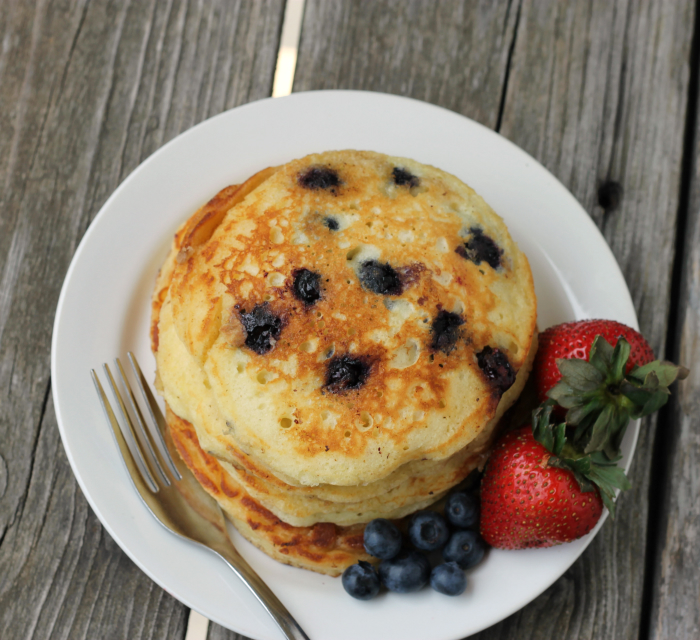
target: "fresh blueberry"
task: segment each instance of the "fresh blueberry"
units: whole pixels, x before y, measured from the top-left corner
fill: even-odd
[[[467,569],[473,567],[481,561],[485,553],[485,545],[477,532],[470,530],[461,530],[453,533],[442,552],[445,562],[455,562],[463,569]]]
[[[246,332],[245,345],[259,355],[263,355],[273,349],[279,337],[283,327],[283,319],[271,312],[268,303],[264,303],[255,306],[250,312],[243,311],[239,312],[241,322]]]
[[[335,190],[341,183],[338,173],[333,169],[326,167],[311,167],[298,176],[298,181],[301,186],[311,190],[320,190],[318,189],[329,190],[335,194]]]
[[[413,515],[410,523],[408,531],[409,538],[412,544],[418,549],[425,551],[434,551],[441,548],[447,541],[449,537],[449,530],[445,519],[438,513],[431,511],[421,511]]]
[[[402,294],[403,286],[398,272],[389,263],[381,263],[375,260],[370,260],[361,264],[359,271],[359,278],[363,287],[376,294],[397,296]]]
[[[431,569],[430,563],[426,556],[419,552],[411,550],[412,551],[404,551],[394,558],[382,561],[379,567],[379,577],[388,590],[400,593],[406,593],[416,591],[425,586],[429,581]]]
[[[352,565],[345,570],[342,575],[342,583],[344,588],[349,595],[360,600],[369,600],[376,596],[380,590],[380,582],[378,574],[372,565],[365,561],[360,561],[356,564]]]
[[[401,549],[402,543],[401,533],[393,523],[386,519],[378,518],[368,523],[365,528],[364,533],[364,549],[372,556],[385,560],[391,559],[397,555]]]
[[[450,524],[456,527],[465,528],[472,528],[479,522],[479,504],[475,495],[463,492],[454,492],[448,496],[445,507],[445,516]]]
[[[323,223],[328,229],[332,231],[336,231],[339,229],[339,225],[338,221],[334,218],[330,216],[328,216],[323,219]]]
[[[463,569],[455,562],[447,562],[437,566],[432,570],[430,578],[430,586],[440,593],[451,596],[456,596],[461,594],[465,591],[467,580]]]

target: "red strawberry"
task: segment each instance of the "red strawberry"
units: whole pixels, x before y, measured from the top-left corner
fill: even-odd
[[[620,445],[630,419],[648,415],[664,405],[669,395],[668,387],[674,380],[688,375],[687,369],[665,362],[653,361],[653,354],[648,344],[638,332],[613,321],[592,320],[565,324],[549,329],[542,334],[534,371],[535,381],[541,396],[548,399],[532,413],[532,423],[506,435],[496,446],[489,460],[482,482],[481,534],[494,547],[513,549],[550,546],[574,540],[588,533],[598,521],[604,504],[613,515],[615,489],[628,489],[630,485],[623,471],[615,465],[620,458]],[[565,422],[551,423],[552,415],[563,415],[563,409],[567,409]]]
[[[619,337],[624,337],[630,345],[630,354],[626,366],[625,373],[629,373],[634,365],[642,366],[654,360],[653,351],[643,336],[635,330],[621,323],[610,320],[579,320],[550,327],[540,334],[538,350],[533,369],[533,374],[540,403],[547,399],[547,392],[555,386],[562,377],[556,362],[557,359],[570,359],[575,358],[588,360],[593,341],[599,334],[615,347]]]
[[[550,398],[559,405],[554,414],[561,419],[565,416],[567,425],[576,428],[570,444],[584,454],[602,451],[610,461],[618,457],[623,436],[630,420],[651,414],[665,404],[670,394],[668,388],[675,379],[686,377],[688,370],[667,362],[653,361],[653,352],[644,338],[636,331],[617,322],[602,320],[585,320],[552,327],[543,333],[534,368],[535,385],[541,399]]]
[[[602,515],[603,503],[598,489],[592,486],[590,491],[582,491],[572,470],[550,466],[553,455],[533,437],[532,427],[528,425],[507,434],[498,442],[489,459],[481,486],[481,535],[490,546],[506,549],[521,549],[535,547],[547,547],[577,539],[591,531]]]

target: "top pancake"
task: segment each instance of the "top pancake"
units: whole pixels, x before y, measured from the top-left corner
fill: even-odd
[[[470,443],[493,421],[504,393],[528,358],[535,331],[536,303],[530,267],[500,219],[474,191],[446,172],[413,161],[370,152],[344,151],[313,155],[261,172],[239,187],[226,189],[196,214],[179,231],[154,296],[163,305],[179,343],[158,349],[158,323],[154,327],[153,339],[164,396],[176,413],[194,424],[203,449],[234,462],[231,450],[241,451],[286,482],[295,485],[360,485],[378,481],[410,461],[447,458]],[[201,387],[202,403],[179,401],[178,386]],[[203,427],[195,414],[206,411],[217,416]],[[177,366],[184,358],[169,352],[183,349],[188,366]]]

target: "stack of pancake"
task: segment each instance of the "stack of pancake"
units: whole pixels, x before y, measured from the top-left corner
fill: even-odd
[[[185,463],[245,537],[281,562],[333,575],[365,556],[362,546],[363,524],[377,517],[396,519],[432,504],[484,462],[501,416],[523,389],[536,349],[536,302],[530,267],[499,217],[474,191],[450,174],[412,160],[359,151],[339,151],[313,155],[261,171],[242,184],[225,188],[181,226],[158,277],[154,294],[151,338],[157,364],[156,387],[165,398],[171,438]]]

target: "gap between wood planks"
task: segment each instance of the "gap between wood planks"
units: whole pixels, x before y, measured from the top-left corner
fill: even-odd
[[[678,358],[680,351],[680,340],[679,325],[683,266],[686,260],[685,249],[685,237],[687,230],[692,186],[696,137],[700,77],[700,0],[696,0],[693,31],[689,64],[689,78],[681,169],[674,258],[672,269],[668,327],[664,358],[673,360]],[[652,636],[654,597],[655,586],[662,579],[660,562],[663,549],[663,502],[670,479],[669,459],[673,437],[665,427],[670,424],[672,417],[671,407],[668,403],[660,410],[654,442],[650,475],[647,535],[639,640],[649,640]],[[677,363],[689,366],[691,363]]]
[[[512,39],[509,46],[504,77],[502,90],[499,105],[497,120],[495,128],[496,132],[500,133],[505,103],[511,65],[517,37],[522,5],[522,1],[518,1],[517,5],[515,22]],[[507,24],[510,11],[512,10],[512,5],[510,2],[506,14],[505,23]]]
[[[305,0],[287,0],[286,4],[273,84],[272,97],[283,97],[291,94],[296,66],[298,48]],[[188,618],[185,640],[207,640],[209,625],[209,620],[204,616],[191,608]]]

